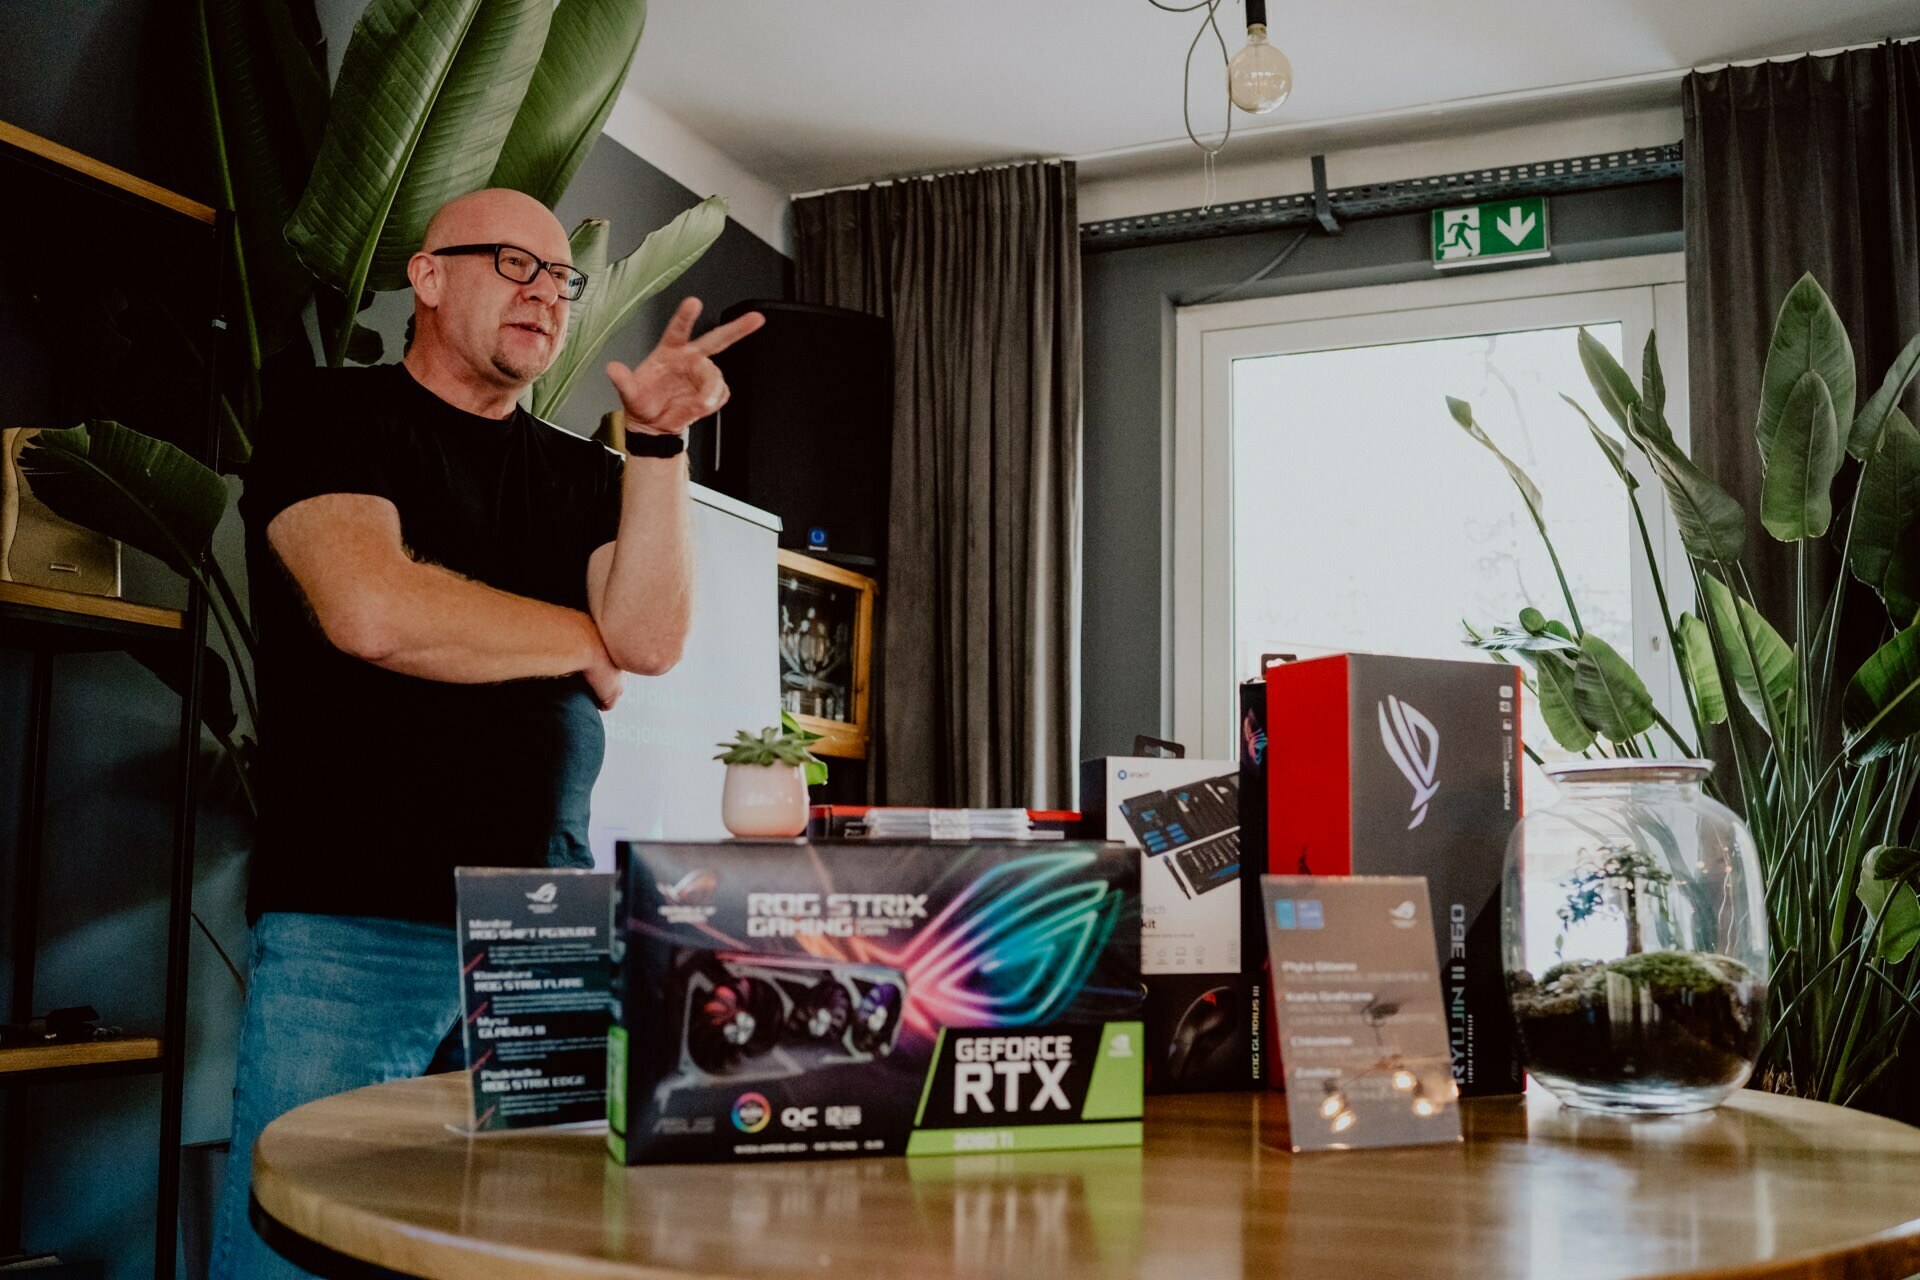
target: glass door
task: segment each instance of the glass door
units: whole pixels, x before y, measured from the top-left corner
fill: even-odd
[[[1657,320],[1673,320],[1659,340],[1669,387],[1685,387],[1684,338],[1674,263],[1635,259],[1640,277],[1615,287],[1541,288],[1606,282],[1603,263],[1183,311],[1171,519],[1175,560],[1169,575],[1190,616],[1169,618],[1175,734],[1217,750],[1231,746],[1233,685],[1258,671],[1262,655],[1361,651],[1464,660],[1487,660],[1465,644],[1466,628],[1512,621],[1524,605],[1567,619],[1560,582],[1526,505],[1496,458],[1464,433],[1447,412],[1448,395],[1470,402],[1481,428],[1532,477],[1584,625],[1644,668],[1657,701],[1673,707],[1664,635],[1625,490],[1566,394],[1608,432],[1613,425],[1594,397],[1577,354],[1576,335],[1584,326],[1631,370]],[[1657,557],[1665,559],[1668,533],[1651,474],[1640,472]],[[1559,755],[1536,714],[1522,714],[1528,742],[1545,758]]]

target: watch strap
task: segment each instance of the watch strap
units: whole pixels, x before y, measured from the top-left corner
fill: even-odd
[[[626,434],[627,452],[633,456],[660,458],[670,458],[685,453],[688,438],[683,434],[663,434],[630,430]]]

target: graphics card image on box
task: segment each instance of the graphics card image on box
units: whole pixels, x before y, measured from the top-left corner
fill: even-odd
[[[656,1096],[662,1103],[677,1089],[688,1086],[784,1079],[817,1067],[869,1062],[893,1052],[907,1000],[906,975],[890,966],[802,957],[686,948],[676,952],[673,1002],[680,1034],[678,1072],[660,1082]]]
[[[1144,851],[1151,857],[1167,857],[1177,885],[1189,899],[1238,881],[1240,868],[1239,840],[1238,775],[1229,774],[1120,801],[1119,809]]]

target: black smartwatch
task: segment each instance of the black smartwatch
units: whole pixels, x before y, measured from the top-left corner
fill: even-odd
[[[664,434],[627,430],[626,435],[627,452],[632,456],[663,458],[675,457],[685,452],[687,445],[686,434]]]

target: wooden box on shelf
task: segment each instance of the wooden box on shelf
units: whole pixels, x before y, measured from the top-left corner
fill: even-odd
[[[877,586],[874,579],[795,551],[779,550],[778,596],[781,704],[805,730],[823,735],[812,751],[821,756],[865,759],[870,741],[870,671]]]

